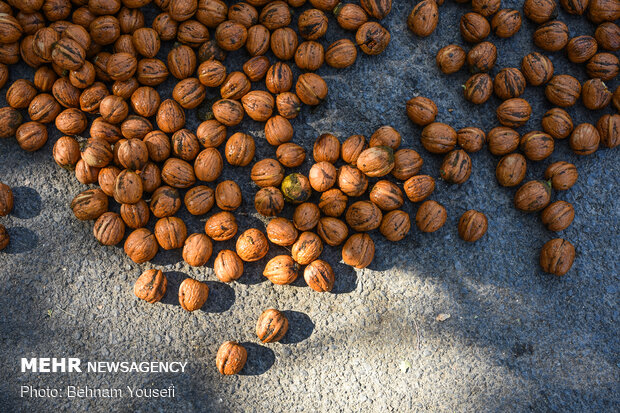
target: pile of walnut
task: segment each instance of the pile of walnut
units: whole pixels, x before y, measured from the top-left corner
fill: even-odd
[[[277,159],[260,159],[252,170],[252,179],[262,188],[256,196],[256,208],[266,215],[276,215],[282,208],[285,197],[294,202],[310,195],[309,179],[296,174],[283,178],[283,168],[300,166],[306,152],[293,142],[292,122],[304,105],[319,105],[328,95],[327,83],[314,72],[324,64],[343,69],[355,63],[359,50],[368,55],[380,55],[390,42],[390,33],[377,22],[391,11],[391,0],[361,0],[359,4],[342,4],[337,0],[311,0],[294,22],[292,8],[303,6],[307,0],[270,1],[252,0],[230,4],[220,0],[152,0],[161,12],[148,28],[142,10],[151,0],[0,0],[0,88],[8,82],[10,66],[22,61],[36,70],[32,78],[15,80],[6,91],[7,107],[0,108],[0,138],[14,138],[22,149],[33,152],[43,147],[48,139],[47,125],[52,124],[64,135],[55,142],[52,155],[57,164],[74,172],[79,183],[98,186],[76,195],[70,206],[79,220],[94,220],[94,236],[102,245],[115,245],[123,241],[126,254],[137,264],[152,260],[160,249],[182,249],[183,259],[192,266],[204,266],[210,259],[214,242],[229,240],[238,235],[234,212],[242,203],[241,187],[234,181],[220,181],[214,189],[204,183],[218,182],[224,167],[248,166],[255,158],[255,138],[239,131],[228,137],[227,128],[238,125],[245,116],[265,124],[265,139],[277,149]],[[329,264],[318,259],[322,249],[321,238],[309,230],[318,224],[318,206],[302,203],[294,225],[284,219],[273,219],[266,234],[252,227],[238,236],[236,251],[221,250],[213,264],[217,277],[227,283],[243,275],[243,262],[260,261],[267,253],[270,241],[280,245],[292,245],[292,256],[278,256],[266,264],[264,275],[275,283],[284,284],[294,281],[299,265],[307,265],[303,275],[310,286],[319,291],[330,291],[335,277]],[[330,244],[345,242],[347,226],[332,216],[346,198],[343,192],[328,191],[325,208],[333,208],[321,221],[318,232]],[[351,235],[344,248],[345,262],[360,268],[371,263],[374,247],[368,235]],[[148,270],[136,282],[135,295],[149,302],[157,302],[165,294],[167,280],[159,270]],[[201,308],[208,296],[207,285],[189,278],[180,285],[179,302],[188,312]],[[379,225],[381,213],[371,202],[353,206],[347,218],[356,230]],[[238,372],[246,358],[236,343],[225,343],[218,354],[218,367],[224,375]],[[194,132],[186,128],[186,111],[205,106],[208,89],[218,90],[221,98],[210,105],[207,119]],[[220,211],[207,218],[205,232],[188,235],[185,223],[175,215],[183,204],[192,215],[205,216],[216,204]],[[328,15],[333,13],[338,26],[355,34],[324,46],[320,42],[328,27]],[[238,71],[228,73],[223,63],[227,53],[244,48],[251,56]],[[157,88],[171,75],[178,80],[169,99],[161,95]],[[311,172],[312,183],[327,177],[329,165],[325,161]],[[400,219],[396,213],[386,217],[384,232],[399,238],[392,225]],[[160,50],[162,42],[177,42],[165,58]],[[280,339],[283,334],[257,334],[264,342]],[[271,333],[275,322],[273,317],[258,324]],[[349,179],[365,179],[356,168],[350,166]],[[120,205],[120,214],[110,211],[109,197]],[[0,227],[0,245],[9,241],[4,227]],[[304,73],[294,79],[290,60]],[[151,216],[157,218],[153,231],[147,228]],[[263,80],[267,91],[252,87]],[[373,213],[371,222],[364,222],[367,212]],[[283,181],[283,192],[276,188]]]
[[[584,106],[590,110],[602,110],[611,103],[620,112],[620,86],[612,93],[604,82],[613,82],[620,70],[620,62],[616,53],[620,48],[620,27],[613,22],[620,18],[620,2],[616,0],[560,0],[562,8],[569,14],[586,16],[596,27],[594,36],[582,35],[570,38],[568,26],[557,19],[559,10],[555,0],[525,0],[523,11],[526,17],[539,25],[533,36],[533,43],[545,52],[553,53],[565,50],[568,60],[576,64],[585,64],[585,71],[589,79],[582,84],[572,75],[555,74],[551,59],[541,53],[533,52],[524,57],[520,68],[501,68],[493,78],[487,73],[494,68],[497,57],[497,47],[486,39],[492,32],[499,38],[509,38],[519,31],[522,17],[517,9],[501,9],[501,0],[471,0],[472,11],[461,16],[460,29],[463,40],[474,45],[467,52],[455,43],[441,48],[436,55],[437,66],[445,74],[456,73],[467,63],[473,74],[463,86],[465,100],[475,104],[484,104],[494,94],[503,101],[496,109],[497,119],[500,125],[485,133],[481,128],[469,127],[456,131],[448,125],[436,122],[437,108],[433,101],[424,97],[415,97],[407,102],[407,114],[413,122],[422,126],[421,143],[427,151],[436,154],[446,154],[439,174],[448,182],[459,184],[468,180],[471,170],[471,161],[468,153],[479,151],[485,144],[493,155],[502,156],[497,165],[496,176],[501,186],[511,187],[520,185],[525,176],[528,161],[535,162],[544,160],[553,153],[556,140],[568,139],[570,147],[577,155],[591,155],[602,145],[612,149],[620,144],[620,117],[618,113],[601,115],[596,125],[581,123],[576,126],[565,108],[575,105],[580,97]],[[545,172],[544,181],[528,181],[518,189],[514,198],[515,208],[527,212],[542,211],[541,220],[549,231],[561,231],[569,227],[574,218],[574,209],[570,203],[560,200],[551,203],[552,190],[567,190],[576,183],[578,173],[574,164],[561,161],[549,165]],[[575,248],[569,241],[556,237],[543,246],[540,255],[540,263],[544,271],[560,276],[569,272],[575,257]],[[422,37],[429,36],[436,28],[439,16],[438,6],[444,1],[423,0],[415,6],[408,18],[408,26],[413,33]],[[526,125],[532,112],[530,104],[520,97],[527,86],[544,86],[545,98],[554,105],[542,118],[542,130],[529,131],[523,134],[514,129]],[[459,223],[459,234],[467,240],[470,226],[487,224],[480,213],[467,211]]]

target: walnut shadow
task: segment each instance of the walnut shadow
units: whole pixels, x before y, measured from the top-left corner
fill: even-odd
[[[38,245],[39,239],[38,235],[30,229],[23,227],[13,227],[7,229],[10,239],[8,247],[4,250],[0,252],[0,254],[4,253],[9,254],[18,254],[28,252],[35,249]]]
[[[169,305],[180,306],[178,298],[179,287],[181,283],[184,279],[188,277],[187,274],[177,271],[166,271],[165,275],[167,279],[167,289],[165,295],[160,302],[163,304]]]
[[[279,342],[283,344],[294,344],[302,342],[310,337],[314,331],[315,325],[308,315],[302,312],[291,310],[285,310],[283,313],[289,321],[289,329],[285,335]]]
[[[239,373],[239,375],[246,376],[255,376],[260,375],[268,371],[272,367],[275,362],[275,353],[270,348],[251,342],[244,342],[240,344],[247,350],[247,361],[244,367]]]
[[[235,301],[236,295],[234,289],[227,284],[222,282],[212,281],[207,281],[206,283],[209,288],[209,296],[201,311],[209,313],[223,313],[231,308]]]
[[[12,188],[12,192],[15,200],[13,210],[11,214],[16,217],[22,219],[30,219],[39,215],[42,209],[42,202],[41,197],[35,189],[29,187],[21,186]]]

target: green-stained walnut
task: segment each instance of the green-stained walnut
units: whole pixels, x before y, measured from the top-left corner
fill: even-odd
[[[307,177],[298,173],[293,173],[284,178],[282,182],[281,188],[286,200],[296,204],[302,203],[309,199],[312,192],[310,183]]]

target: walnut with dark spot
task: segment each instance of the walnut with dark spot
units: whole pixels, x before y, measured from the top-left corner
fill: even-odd
[[[167,279],[161,270],[149,269],[142,273],[134,285],[134,294],[139,298],[149,303],[155,303],[161,300],[165,295],[167,287]]]

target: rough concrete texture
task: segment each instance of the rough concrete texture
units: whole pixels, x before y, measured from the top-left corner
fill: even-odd
[[[414,229],[403,241],[392,245],[373,232],[378,252],[370,268],[357,272],[341,263],[339,248],[327,248],[322,256],[334,265],[337,277],[335,292],[321,295],[308,289],[301,278],[291,286],[274,286],[261,276],[264,262],[247,265],[244,277],[229,285],[218,282],[212,271],[212,259],[205,268],[190,268],[181,261],[180,251],[160,252],[152,264],[136,265],[126,257],[121,247],[101,247],[92,236],[92,222],[77,222],[67,205],[84,187],[50,160],[55,133],[43,149],[33,154],[20,151],[14,140],[0,140],[0,179],[15,189],[15,211],[0,222],[8,227],[12,244],[0,254],[1,345],[0,402],[3,411],[254,411],[378,411],[611,411],[619,408],[618,261],[619,219],[617,150],[600,150],[588,157],[576,157],[562,140],[548,160],[528,164],[527,179],[540,179],[547,165],[560,159],[576,163],[580,175],[577,185],[553,197],[575,203],[575,223],[558,235],[545,230],[537,214],[522,214],[511,205],[515,190],[499,187],[493,174],[498,159],[484,150],[473,155],[473,176],[461,187],[439,182],[433,198],[447,207],[449,220],[439,232],[425,235]],[[418,141],[421,129],[407,120],[403,104],[416,94],[433,98],[441,110],[437,119],[458,128],[468,126],[495,127],[496,97],[481,107],[463,101],[461,86],[468,76],[465,70],[451,76],[440,75],[433,60],[437,50],[448,43],[462,43],[456,23],[469,6],[448,2],[440,7],[440,24],[432,37],[416,38],[406,29],[406,18],[414,2],[397,1],[385,23],[393,37],[385,54],[375,57],[360,55],[354,67],[339,71],[326,67],[320,69],[330,88],[328,101],[312,112],[306,108],[295,122],[295,141],[310,149],[316,136],[329,131],[343,139],[352,134],[370,135],[380,125],[391,124],[403,134],[403,147],[416,148],[425,159],[423,171],[437,178],[441,157],[425,152]],[[20,357],[78,357],[85,361],[189,361],[185,374],[40,374],[19,372]],[[20,385],[61,389],[68,385],[99,387],[176,387],[175,399],[54,399],[20,398]],[[572,269],[563,279],[542,273],[537,263],[540,246],[559,235],[576,245],[577,257]],[[291,328],[283,343],[259,345],[253,331],[257,317],[268,306],[286,310]],[[153,267],[163,269],[171,281],[164,302],[149,306],[132,295],[133,283],[143,270]],[[518,66],[522,57],[535,49],[530,38],[535,26],[527,20],[513,39],[492,39],[499,49],[498,68]],[[223,377],[215,369],[215,354],[221,342],[232,339],[245,343],[249,353],[247,365],[239,376]],[[212,293],[203,310],[187,314],[177,303],[178,285],[187,275],[208,283]],[[265,224],[253,211],[254,186],[249,179],[249,168],[226,168],[221,179],[235,179],[244,189],[244,204],[238,215],[241,230]],[[485,212],[489,220],[489,233],[475,245],[462,242],[455,226],[462,212],[472,208]],[[550,107],[540,87],[528,87],[525,95],[535,112],[523,131],[539,129],[541,115]],[[275,150],[264,142],[261,124],[247,120],[235,130],[248,131],[258,139],[257,159],[275,156]],[[569,64],[563,52],[550,55],[558,73],[568,73],[586,81],[585,67]],[[582,18],[560,14],[574,35],[592,34],[596,27]],[[569,109],[576,123],[595,122],[602,113],[589,112],[580,105]],[[192,232],[202,231],[205,218],[191,218],[183,208],[181,215]],[[352,34],[343,33],[332,19],[324,44]],[[30,70],[12,70],[10,79],[33,78]],[[230,69],[239,68],[243,53],[226,61]],[[503,6],[522,9],[519,1],[504,1]],[[195,114],[187,113],[191,129],[198,125]],[[229,242],[217,244],[213,254],[234,244]],[[404,210],[414,215],[417,206],[407,203]],[[441,323],[435,319],[441,313],[452,316]],[[269,257],[286,251],[272,247]],[[307,171],[312,163],[309,157],[302,170]],[[171,79],[162,90],[171,91]]]

